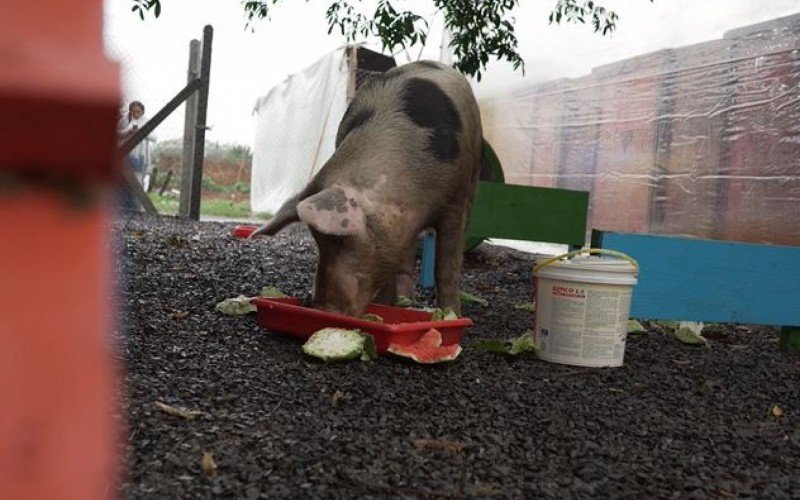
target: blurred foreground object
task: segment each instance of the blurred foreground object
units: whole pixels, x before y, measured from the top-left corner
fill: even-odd
[[[117,67],[104,58],[102,43],[102,3],[98,0],[37,1],[9,0],[0,19],[0,117],[0,329],[0,497],[7,500],[43,498],[98,499],[114,496],[114,460],[113,377],[110,340],[112,284],[109,263],[109,209],[103,197],[91,195],[105,192],[117,169],[115,128],[119,98]]]

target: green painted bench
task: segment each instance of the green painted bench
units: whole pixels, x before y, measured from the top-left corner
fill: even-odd
[[[565,244],[575,248],[585,245],[589,196],[589,192],[505,184],[501,182],[480,181],[466,235],[466,250],[474,249],[483,239],[492,238]],[[435,237],[429,232],[423,240],[421,283],[427,289],[434,286]]]

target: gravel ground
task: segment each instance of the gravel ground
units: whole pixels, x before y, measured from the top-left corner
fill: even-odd
[[[698,498],[729,497],[800,498],[800,359],[777,351],[777,332],[770,328],[726,326],[707,333],[711,348],[686,346],[653,323],[646,335],[630,338],[622,369],[586,369],[548,363],[531,356],[509,358],[471,348],[477,339],[514,338],[533,325],[530,314],[513,308],[511,304],[531,300],[531,260],[526,254],[484,245],[466,259],[464,289],[490,300],[490,306],[468,305],[464,311],[476,324],[466,332],[462,357],[449,365],[421,366],[393,357],[369,363],[322,364],[303,355],[298,341],[260,329],[253,317],[227,317],[214,312],[217,301],[240,294],[255,295],[264,285],[274,285],[294,296],[310,291],[317,249],[303,226],[292,227],[273,239],[248,242],[228,237],[232,224],[183,222],[127,216],[114,226],[119,242],[123,316],[118,351],[126,369],[124,395],[128,462],[119,493],[127,498],[591,498]],[[154,406],[156,400],[202,412],[194,421],[168,415]],[[217,475],[206,476],[200,463],[204,452],[212,453]],[[778,417],[771,410],[776,404],[784,413]]]

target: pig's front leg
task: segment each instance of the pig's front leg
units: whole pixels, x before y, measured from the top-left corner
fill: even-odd
[[[414,295],[416,256],[418,240],[414,238],[414,242],[402,252],[397,272],[392,276],[388,280],[376,297],[376,302],[390,305],[394,305],[397,298],[401,296],[413,299]]]
[[[397,297],[405,297],[413,301],[415,293],[415,276],[417,249],[419,242],[418,238],[413,240],[415,241],[405,251],[396,278],[396,293]]]
[[[396,300],[397,278],[396,274],[392,274],[376,296],[374,300],[377,304],[394,305]]]
[[[435,267],[437,294],[437,303],[440,308],[452,308],[459,316],[461,307],[460,301],[459,288],[464,246],[464,234],[466,223],[466,218],[463,207],[459,206],[448,207],[436,226],[436,257]]]

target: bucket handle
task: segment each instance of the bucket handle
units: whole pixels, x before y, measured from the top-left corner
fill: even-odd
[[[564,258],[568,258],[583,254],[601,254],[614,256],[627,261],[634,267],[634,277],[638,277],[639,271],[639,266],[636,260],[624,253],[608,249],[592,248],[582,249],[569,252],[546,260],[538,264],[534,268],[534,272],[537,272],[545,267],[550,265]]]

